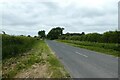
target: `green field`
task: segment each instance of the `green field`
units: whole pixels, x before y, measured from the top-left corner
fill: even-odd
[[[65,78],[65,77],[70,77],[69,74],[66,72],[66,70],[64,69],[63,65],[60,62],[56,57],[53,52],[50,49],[46,44],[44,40],[39,40],[35,38],[32,38],[32,37],[26,37],[26,36],[10,36],[10,35],[3,35],[3,37],[2,40],[3,40],[2,45],[3,45],[3,51],[2,54],[3,54],[3,61],[2,61],[2,76],[3,76],[3,78],[14,78],[15,77],[15,78],[21,78],[21,76],[24,76],[24,77],[22,77],[22,78],[25,78],[25,75],[28,76],[27,74],[29,72],[29,74],[31,74],[31,75],[29,75],[29,78],[36,78],[37,77],[37,78],[41,78],[42,77],[42,78],[63,78],[64,77]],[[37,74],[32,73],[36,70],[36,71],[39,71]],[[46,67],[42,67],[42,66],[46,66]],[[42,73],[39,73],[41,71]],[[39,73],[40,75],[37,75]],[[42,70],[41,68],[43,68]],[[41,70],[39,70],[40,68]]]
[[[119,44],[111,43],[103,43],[93,42],[81,41],[67,40],[58,40],[58,41],[66,43],[76,47],[84,48],[87,49],[99,52],[111,55],[116,56],[118,57],[119,55],[120,50],[119,46],[120,46]]]

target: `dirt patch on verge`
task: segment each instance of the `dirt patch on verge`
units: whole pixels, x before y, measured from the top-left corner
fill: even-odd
[[[24,70],[20,72],[20,73],[15,76],[15,78],[47,78],[49,75],[47,71],[48,71],[48,69],[47,64],[42,65],[38,64],[34,64],[36,65],[32,65],[32,67],[27,70]]]

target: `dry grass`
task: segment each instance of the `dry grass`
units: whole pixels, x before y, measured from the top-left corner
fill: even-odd
[[[44,65],[38,64],[33,64],[35,65],[31,65],[33,66],[27,70],[24,70],[19,73],[14,77],[16,78],[48,78],[49,75],[47,71],[48,71],[48,67],[45,63]]]

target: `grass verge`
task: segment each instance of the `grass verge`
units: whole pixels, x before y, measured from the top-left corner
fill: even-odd
[[[27,70],[31,70],[32,71],[33,69],[33,65],[37,64],[38,65],[46,65],[47,70],[46,70],[39,74],[46,74],[43,76],[38,76],[40,75],[34,76],[36,75],[32,76],[30,75],[33,74],[34,72],[31,72],[31,74],[29,72],[29,75],[27,75],[27,78],[37,78],[35,77],[40,78],[42,77],[47,78],[64,78],[69,77],[69,75],[66,71],[63,66],[59,61],[54,54],[53,55],[49,48],[43,40],[38,40],[31,50],[25,53],[17,55],[19,56],[4,59],[2,63],[3,64],[2,67],[2,77],[5,78],[12,78],[16,77],[17,74],[17,78],[21,78],[21,76],[19,74],[23,72],[25,72],[25,73],[21,75],[26,75],[27,73]],[[37,71],[39,71],[38,69]]]
[[[57,40],[57,41],[66,43],[73,46],[83,48],[90,50],[97,51],[95,52],[100,52],[105,54],[112,55],[116,57],[120,57],[118,48],[119,48],[117,44],[101,43],[99,43],[87,42],[75,41],[67,40]]]

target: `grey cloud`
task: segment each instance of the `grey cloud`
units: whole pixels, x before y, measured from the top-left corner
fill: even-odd
[[[97,31],[101,31],[101,32],[106,30],[112,28],[112,29],[116,29],[117,25],[117,21],[116,17],[117,13],[117,9],[115,6],[110,7],[110,5],[109,5],[106,7],[101,6],[101,8],[96,8],[80,7],[76,7],[76,5],[72,3],[69,5],[65,7],[61,7],[57,4],[59,3],[51,2],[37,2],[33,1],[33,3],[29,2],[14,4],[6,4],[7,6],[6,8],[6,5],[4,9],[6,9],[2,15],[3,21],[2,25],[5,26],[9,26],[2,29],[7,30],[10,32],[15,31],[15,33],[15,34],[17,33],[16,31],[18,31],[19,33],[23,33],[25,31],[20,31],[20,32],[18,30],[23,30],[21,29],[29,30],[28,33],[34,34],[36,33],[30,33],[33,31],[34,32],[38,30],[39,29],[46,29],[47,33],[48,31],[48,30],[55,26],[65,26],[65,32],[69,31],[78,32],[83,31],[88,32],[92,31],[91,32],[96,30]],[[14,28],[14,30],[12,29],[12,30],[9,31],[9,29],[12,28]],[[44,27],[38,27],[41,26],[44,25]],[[22,28],[19,27],[22,26]],[[31,32],[29,32],[30,30]],[[108,27],[109,25],[109,28]],[[114,27],[111,27],[112,26]],[[28,29],[29,28],[31,29]]]
[[[10,26],[8,25],[16,26],[21,25],[32,26],[38,23],[38,22],[31,20],[28,19],[28,20],[17,17],[14,15],[4,15],[3,13],[3,15],[2,19],[3,17],[2,22],[3,20],[2,25],[5,26]]]

